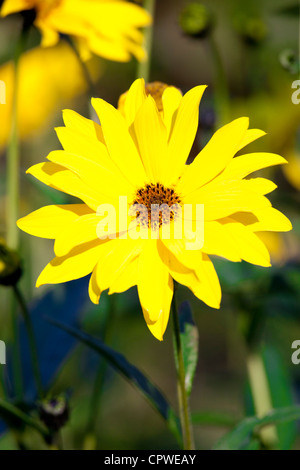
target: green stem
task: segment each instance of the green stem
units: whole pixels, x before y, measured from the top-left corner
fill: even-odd
[[[31,320],[30,314],[27,308],[26,303],[22,294],[16,284],[13,289],[16,298],[20,306],[22,314],[24,319],[29,341],[30,350],[34,376],[36,384],[39,399],[42,399],[44,394],[43,391],[42,383],[41,379],[39,366],[37,349],[35,337],[33,327]]]
[[[23,382],[22,369],[20,348],[19,329],[18,321],[16,300],[14,296],[10,296],[11,313],[13,342],[14,342],[12,350],[12,357],[14,378],[15,394],[17,401],[21,401],[23,396]]]
[[[218,47],[212,35],[208,36],[208,42],[211,56],[212,56],[214,72],[214,86],[215,106],[217,118],[216,122],[217,128],[218,128],[229,122],[230,118],[230,114],[229,95],[227,79],[225,73],[221,57],[219,51]]]
[[[14,90],[12,107],[11,128],[10,140],[7,151],[7,195],[6,218],[6,228],[7,232],[6,237],[7,244],[10,248],[17,249],[19,242],[19,232],[16,223],[19,213],[19,166],[20,162],[19,147],[18,124],[18,94],[19,72],[19,62],[26,43],[28,33],[30,25],[25,17],[20,36],[17,42],[14,57]],[[11,308],[12,326],[14,342],[13,355],[14,383],[15,381],[16,397],[19,401],[22,399],[23,391],[21,361],[19,346],[19,334],[15,298],[10,298]]]
[[[177,383],[179,407],[181,425],[182,429],[183,437],[184,450],[194,450],[195,448],[193,433],[189,409],[188,398],[185,386],[185,372],[183,356],[183,351],[180,332],[179,317],[177,308],[175,294],[176,296],[176,285],[174,289],[174,294],[172,303],[173,323],[174,342],[175,350],[175,354],[177,365]]]
[[[83,73],[84,77],[85,80],[88,86],[88,92],[90,96],[89,95],[90,98],[95,97],[97,96],[97,92],[92,78],[89,70],[87,66],[85,61],[82,58],[73,40],[68,36],[66,36],[66,40],[72,49],[79,63]]]
[[[0,410],[4,411],[5,412],[12,417],[20,419],[22,422],[38,431],[41,435],[47,438],[49,437],[49,433],[47,429],[38,422],[33,419],[11,403],[7,402],[0,398]]]
[[[137,78],[144,78],[145,82],[148,83],[150,78],[151,57],[152,53],[153,37],[153,24],[145,28],[144,35],[144,48],[146,52],[146,60],[139,62],[137,72]],[[152,17],[154,23],[155,5],[155,0],[144,0],[144,8],[149,12]]]
[[[247,367],[250,386],[256,414],[258,417],[262,417],[268,413],[273,408],[269,385],[264,364],[261,356],[258,352],[250,351],[247,356]],[[278,436],[275,426],[270,426],[259,431],[260,438],[264,445],[269,448],[274,448],[278,442]]]
[[[100,413],[101,407],[102,395],[105,379],[107,367],[107,362],[103,359],[101,359],[95,380],[91,400],[90,411],[90,415],[88,427],[88,441],[91,441],[92,446],[96,447],[97,443],[90,439],[90,433],[95,434],[97,421]],[[114,295],[109,298],[110,302],[110,306],[105,319],[102,337],[102,341],[106,344],[109,344],[111,342],[115,312],[116,304],[116,299]]]

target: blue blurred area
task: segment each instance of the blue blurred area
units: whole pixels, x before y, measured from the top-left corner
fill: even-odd
[[[33,326],[35,333],[37,345],[40,369],[44,390],[48,389],[52,381],[68,355],[77,343],[76,339],[58,328],[50,324],[46,317],[51,317],[62,321],[71,326],[77,326],[80,313],[84,310],[85,305],[88,301],[88,276],[81,279],[69,282],[50,290],[42,297],[31,304],[29,308],[31,313]],[[20,320],[20,348],[22,352],[22,362],[24,393],[24,400],[29,404],[35,401],[37,394],[33,374],[30,355],[28,340],[24,322]],[[13,380],[12,373],[11,348],[9,348],[7,353],[6,382],[10,386],[7,392],[12,399],[14,397]],[[4,422],[0,421],[0,434],[4,431],[6,427]]]

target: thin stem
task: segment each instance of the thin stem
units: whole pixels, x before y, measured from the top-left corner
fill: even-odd
[[[95,380],[91,399],[90,412],[90,416],[88,426],[88,439],[94,448],[98,444],[92,439],[89,433],[95,433],[96,424],[101,410],[101,405],[103,388],[105,381],[106,372],[107,368],[107,362],[103,359],[101,359]],[[109,344],[111,341],[112,333],[113,329],[112,328],[114,320],[116,304],[115,299],[116,301],[115,295],[109,297],[110,305],[105,319],[102,337],[102,339],[105,344]]]
[[[82,58],[74,42],[69,36],[65,36],[65,38],[68,44],[69,44],[73,51],[76,56],[81,68],[86,82],[88,86],[88,92],[90,96],[90,98],[98,96],[97,95],[96,88],[88,68],[85,61]]]
[[[19,242],[19,232],[16,223],[19,212],[19,169],[20,161],[18,127],[18,104],[19,64],[21,56],[26,44],[27,36],[30,26],[30,22],[27,17],[24,17],[22,31],[16,45],[14,57],[14,90],[12,107],[11,128],[10,140],[7,151],[7,195],[6,218],[6,230],[7,228],[6,238],[7,244],[10,248],[17,249]],[[19,334],[15,299],[11,297],[10,302],[11,308],[12,328],[14,341],[13,356],[13,360],[14,378],[17,400],[21,400],[23,393],[22,373],[21,366],[21,360],[19,346]]]
[[[50,437],[49,436],[49,431],[42,425],[37,421],[33,419],[14,405],[0,398],[0,410],[2,410],[15,417],[19,419],[27,425],[37,430],[40,434],[46,438]]]
[[[208,36],[208,42],[211,56],[213,61],[214,86],[215,106],[216,111],[217,119],[216,118],[217,127],[220,127],[228,122],[229,122],[230,116],[229,95],[227,79],[225,73],[222,61],[218,47],[212,35]]]
[[[144,78],[145,82],[148,83],[150,78],[151,56],[152,56],[153,34],[153,24],[145,28],[144,35],[144,48],[146,52],[146,60],[139,62],[137,72],[137,78]],[[154,23],[155,5],[155,0],[144,0],[144,7],[149,13],[152,17]]]
[[[269,385],[264,364],[261,355],[257,352],[252,351],[248,353],[247,360],[247,367],[250,386],[253,398],[256,416],[261,417],[268,413],[273,408]],[[270,426],[259,431],[260,438],[264,445],[269,448],[274,448],[278,442],[278,436],[275,426]]]
[[[177,384],[179,407],[181,425],[182,429],[183,437],[184,450],[194,450],[195,448],[193,433],[190,415],[189,410],[188,397],[185,386],[185,374],[182,345],[181,341],[180,330],[179,317],[177,308],[175,294],[176,296],[176,286],[175,286],[173,299],[172,304],[173,323],[174,343],[177,366]]]
[[[16,284],[13,289],[16,298],[20,306],[25,323],[29,341],[30,350],[34,376],[36,384],[39,399],[42,399],[44,394],[43,395],[43,390],[38,359],[38,356],[36,342],[33,327],[31,320],[30,314],[27,308],[26,303],[22,294]]]

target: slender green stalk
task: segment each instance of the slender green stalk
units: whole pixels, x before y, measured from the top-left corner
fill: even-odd
[[[16,298],[20,306],[22,314],[24,319],[29,341],[30,350],[34,376],[36,384],[39,399],[42,399],[44,394],[43,395],[43,390],[39,366],[37,349],[35,337],[30,315],[30,314],[27,308],[26,303],[22,294],[16,284],[13,289]]]
[[[7,244],[10,248],[17,249],[19,241],[19,232],[16,223],[19,212],[19,171],[20,157],[19,153],[18,118],[18,110],[17,112],[18,100],[19,66],[20,58],[24,49],[27,37],[28,25],[24,20],[22,31],[16,45],[14,60],[14,88],[11,123],[11,131],[10,140],[7,151],[7,201],[6,214]],[[15,298],[10,299],[11,308],[12,328],[14,341],[13,356],[14,379],[17,399],[21,400],[23,392],[21,361],[19,346],[19,334]]]
[[[209,47],[211,56],[213,61],[213,66],[214,70],[213,73],[215,102],[215,106],[217,118],[216,121],[217,127],[220,127],[225,124],[229,122],[230,117],[229,94],[227,80],[224,69],[222,61],[218,47],[212,35],[209,35],[208,40]]]
[[[21,359],[20,344],[19,333],[19,329],[17,311],[17,303],[15,297],[11,295],[9,301],[10,299],[10,304],[12,327],[12,335],[14,344],[13,345],[12,352],[13,374],[16,400],[21,402],[23,395],[23,381]]]
[[[188,397],[185,386],[185,372],[183,356],[183,350],[181,341],[179,319],[175,296],[176,294],[176,286],[175,286],[173,299],[172,304],[173,323],[174,343],[177,366],[177,384],[179,407],[181,425],[182,429],[183,437],[184,450],[194,450],[195,448],[193,433],[190,414],[189,409]]]
[[[146,56],[147,56],[145,61],[139,62],[137,72],[137,78],[144,78],[145,82],[149,82],[150,77],[151,59],[152,54],[153,34],[153,24],[145,28],[144,35],[144,48],[146,52]],[[155,6],[155,0],[144,0],[144,8],[149,12],[152,17],[154,22]]]
[[[10,415],[15,418],[19,419],[27,425],[33,428],[38,431],[41,435],[48,439],[49,435],[49,434],[48,430],[37,421],[33,419],[14,405],[0,398],[0,410],[2,410]]]
[[[91,399],[90,410],[90,415],[88,423],[88,431],[87,435],[88,437],[85,444],[91,450],[96,448],[97,444],[96,439],[94,439],[92,435],[96,434],[96,426],[98,418],[100,414],[101,409],[102,395],[105,379],[107,367],[107,362],[103,359],[101,359],[93,387],[93,391]],[[109,296],[110,305],[105,319],[102,337],[102,339],[105,344],[109,344],[111,342],[115,312],[116,304],[116,299],[115,295]]]
[[[267,376],[261,355],[256,352],[249,352],[247,358],[247,367],[249,380],[254,403],[255,411],[257,416],[261,417],[267,414],[273,407]],[[275,426],[270,426],[259,431],[259,434],[264,445],[270,448],[275,447],[278,442],[278,436]]]
[[[82,58],[74,42],[71,38],[67,36],[65,39],[72,49],[79,63],[83,73],[84,77],[85,80],[88,86],[88,92],[90,96],[90,98],[98,96],[97,95],[96,88],[86,63]]]

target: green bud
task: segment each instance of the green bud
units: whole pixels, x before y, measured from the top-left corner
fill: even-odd
[[[0,238],[0,285],[9,286],[14,286],[19,280],[22,274],[21,261],[18,253],[12,250],[7,247],[4,240]]]
[[[51,431],[56,432],[60,430],[65,424],[69,418],[69,410],[67,402],[64,397],[61,396],[56,398],[45,400],[41,402],[39,410],[40,418],[44,423]]]
[[[185,34],[192,37],[197,38],[205,38],[209,34],[213,27],[213,17],[209,9],[205,6],[199,3],[193,2],[186,6],[182,11],[180,15],[179,22],[182,29]]]
[[[265,39],[268,33],[267,24],[259,17],[243,16],[239,16],[235,21],[235,26],[237,31],[245,42],[250,45],[258,45],[262,43]]]

